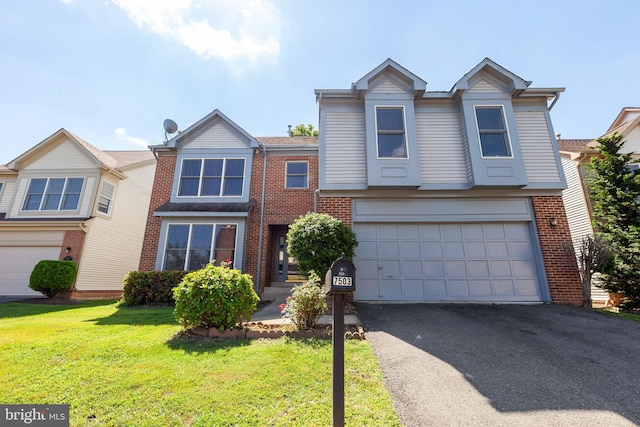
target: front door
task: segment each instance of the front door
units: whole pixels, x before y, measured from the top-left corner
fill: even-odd
[[[298,274],[298,268],[295,259],[288,255],[286,239],[287,230],[277,231],[275,235],[275,258],[274,263],[275,267],[274,278],[274,282],[286,282],[290,275],[294,275]]]

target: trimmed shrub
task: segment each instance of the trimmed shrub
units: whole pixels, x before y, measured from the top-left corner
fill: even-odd
[[[77,267],[75,261],[41,260],[34,268],[30,276],[29,287],[34,290],[42,293],[50,298],[54,296],[61,291],[69,291],[75,280],[77,273]]]
[[[283,317],[291,319],[298,330],[307,330],[315,328],[320,318],[327,310],[327,305],[325,291],[319,284],[319,277],[312,271],[309,275],[309,280],[302,285],[294,286],[291,296],[287,297],[286,302],[279,307]]]
[[[250,320],[250,315],[255,311],[259,298],[253,289],[253,283],[249,274],[242,274],[238,269],[232,269],[224,263],[218,267],[211,264],[200,270],[187,274],[173,292],[175,303],[174,316],[183,327],[189,329],[201,326],[208,328],[231,329],[242,323],[244,319]]]
[[[300,216],[290,227],[287,237],[288,252],[297,260],[300,270],[308,274],[313,270],[323,279],[331,264],[344,253],[347,258],[352,259],[354,254],[354,250],[358,243],[354,232],[339,220],[326,214],[314,213],[309,213],[304,216]]]
[[[176,302],[173,299],[173,290],[180,282],[188,272],[186,271],[132,271],[126,274],[123,281],[124,287],[123,292],[123,296],[120,302],[121,306],[139,306],[148,304],[163,305],[172,305]]]

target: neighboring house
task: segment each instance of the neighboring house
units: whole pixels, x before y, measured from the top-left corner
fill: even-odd
[[[567,178],[568,188],[562,192],[572,239],[578,250],[578,244],[584,236],[593,234],[591,209],[586,184],[586,166],[594,156],[598,155],[596,139],[557,139],[564,171]],[[620,134],[624,137],[625,144],[620,151],[624,153],[637,153],[640,158],[640,108],[624,107],[608,129],[601,137],[611,136],[615,133]]]
[[[150,151],[102,151],[64,129],[61,129],[0,169],[0,296],[21,296],[42,295],[28,288],[30,274],[36,264],[43,259],[72,259],[78,263],[78,273],[71,298],[88,298],[117,297],[121,295],[123,277],[129,271],[137,269],[155,169],[155,158]]]
[[[461,78],[449,92],[427,91],[424,80],[389,59],[345,89],[316,89],[320,113],[318,210],[340,218],[355,230],[359,242],[354,261],[357,271],[356,300],[389,301],[547,302],[581,304],[580,280],[575,260],[566,254],[565,245],[571,239],[561,194],[566,184],[549,112],[562,88],[530,88],[531,84],[487,58]]]
[[[218,110],[215,110],[165,143],[150,147],[158,159],[154,187],[149,209],[146,233],[140,263],[140,270],[196,270],[213,261],[217,264],[229,260],[233,266],[253,275],[255,289],[260,293],[273,282],[284,282],[297,272],[295,261],[288,256],[286,249],[286,232],[297,217],[313,210],[317,186],[317,137],[280,137],[254,138]]]

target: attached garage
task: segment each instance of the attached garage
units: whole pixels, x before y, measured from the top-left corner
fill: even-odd
[[[445,199],[398,201],[362,199],[353,201],[354,227],[359,242],[354,260],[357,270],[356,300],[384,301],[542,302],[550,299],[542,265],[540,252],[532,225],[533,217],[529,199]]]
[[[42,259],[58,259],[63,238],[63,232],[17,233],[5,232],[0,234],[0,296],[42,296],[40,292],[35,292],[28,287],[31,273],[34,267]]]

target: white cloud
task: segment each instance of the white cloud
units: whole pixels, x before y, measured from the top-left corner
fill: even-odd
[[[278,38],[281,27],[281,19],[278,9],[266,0],[111,0],[119,7],[126,12],[130,19],[141,28],[156,34],[176,39],[202,58],[219,58],[225,60],[231,60],[245,58],[254,61],[279,54],[280,46]]]
[[[135,145],[141,146],[145,148],[150,144],[145,140],[141,138],[132,137],[128,135],[126,129],[121,127],[114,130],[114,133],[119,140],[122,140]]]

